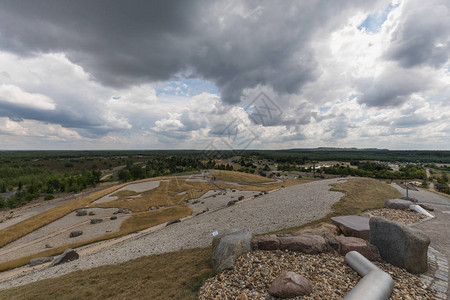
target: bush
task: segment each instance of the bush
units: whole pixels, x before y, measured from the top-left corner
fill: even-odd
[[[54,195],[48,195],[46,196],[45,196],[44,200],[46,201],[53,200],[55,198]]]

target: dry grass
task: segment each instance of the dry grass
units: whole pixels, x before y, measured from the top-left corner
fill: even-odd
[[[299,229],[317,224],[321,222],[331,222],[331,217],[347,215],[358,215],[366,210],[384,207],[385,200],[401,197],[401,193],[383,181],[366,178],[352,178],[343,183],[334,184],[331,190],[343,192],[346,195],[332,206],[333,211],[326,216],[318,220],[299,226],[285,229],[275,232],[276,233],[293,233]]]
[[[56,299],[60,300],[71,299],[152,299],[156,300],[163,299],[197,299],[197,291],[204,279],[213,275],[210,264],[211,248],[185,250],[145,257],[116,265],[104,266],[82,271],[75,272],[56,278],[44,280],[11,289],[0,291],[0,299]]]
[[[222,187],[220,188],[234,189],[244,191],[270,191],[284,187],[311,182],[307,180],[287,180],[283,182],[277,182],[270,184],[259,185],[255,184],[238,184],[240,185],[221,182],[215,182],[217,186]]]
[[[274,182],[274,180],[269,178],[257,175],[240,172],[231,171],[219,170],[214,170],[213,174],[217,179],[231,181],[240,182],[253,183]]]
[[[28,256],[5,262],[0,264],[0,272],[16,268],[28,264],[31,259],[41,257],[57,256],[69,248],[77,248],[86,245],[101,241],[118,237],[138,231],[164,223],[174,219],[181,218],[191,215],[192,211],[188,206],[178,206],[156,211],[150,211],[133,215],[122,223],[121,228],[118,232],[110,233],[104,235],[100,237],[95,238],[54,248]]]
[[[187,181],[184,179],[173,178],[175,179],[164,180],[160,181],[160,185],[153,189],[142,192],[136,192],[128,190],[119,191],[110,196],[116,196],[119,198],[116,200],[90,205],[92,207],[108,208],[109,207],[126,208],[130,209],[134,212],[138,212],[147,211],[149,207],[154,206],[166,207],[171,206],[184,204],[186,200],[200,197],[208,191],[215,188],[210,182],[203,182]]]

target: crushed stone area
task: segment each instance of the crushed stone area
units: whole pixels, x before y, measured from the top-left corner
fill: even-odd
[[[295,252],[278,251],[253,251],[237,258],[234,269],[225,271],[218,275],[207,280],[200,289],[200,299],[275,299],[268,292],[270,285],[283,270],[296,272],[311,281],[314,291],[308,296],[298,297],[289,299],[341,299],[360,281],[360,276],[352,269],[344,263],[344,257],[329,253],[324,253],[316,255],[311,255]],[[377,262],[376,265],[391,275],[394,280],[394,289],[390,299],[434,299],[434,292],[427,288],[425,284],[420,281],[418,277],[390,264]]]
[[[403,210],[388,208],[381,208],[379,209],[374,209],[366,211],[363,215],[369,218],[375,216],[383,217],[390,220],[400,222],[407,224],[411,224],[428,217],[424,215],[410,210]]]
[[[116,220],[110,220],[110,218],[117,209],[113,208],[104,209],[100,208],[90,208],[85,211],[95,213],[95,215],[76,216],[76,212],[73,212],[41,228],[36,230],[29,234],[7,245],[0,250],[0,262],[3,262],[47,250],[48,245],[53,248],[71,243],[87,240],[101,236],[109,232],[119,232],[122,222],[131,216],[119,214]],[[71,231],[77,231],[79,230],[84,231],[82,235],[72,238],[69,237]],[[90,219],[103,219],[103,222],[95,224],[90,224]]]
[[[89,254],[75,261],[49,269],[45,268],[22,274],[0,282],[0,290],[48,278],[56,277],[80,269],[87,269],[106,264],[115,264],[144,256],[190,248],[205,247],[211,244],[213,231],[234,228],[247,227],[251,229],[253,233],[264,233],[278,230],[307,223],[324,216],[331,211],[331,206],[343,196],[342,192],[329,191],[330,185],[339,182],[335,179],[330,179],[286,187],[278,191],[260,196],[251,200],[240,203],[215,211],[210,211],[201,215],[187,219],[182,222],[174,224],[151,233],[120,243],[98,252]]]

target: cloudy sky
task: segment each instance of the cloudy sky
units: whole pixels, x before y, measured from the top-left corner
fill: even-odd
[[[105,1],[44,1],[27,1],[1,0],[0,5],[0,149],[233,149],[237,148],[274,149],[300,147],[371,147],[395,149],[450,149],[450,4],[449,0],[291,1]]]

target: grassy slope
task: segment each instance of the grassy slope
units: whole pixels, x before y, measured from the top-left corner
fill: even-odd
[[[196,299],[195,290],[200,285],[202,279],[211,275],[210,262],[210,248],[204,249],[186,250],[141,258],[133,261],[113,266],[98,267],[87,271],[80,271],[68,274],[57,278],[41,281],[12,289],[0,291],[0,299],[88,299],[93,297],[98,298],[127,299]],[[337,215],[355,214],[371,208],[381,207],[387,199],[399,197],[399,192],[385,183],[376,180],[364,178],[356,178],[337,185],[332,189],[342,191],[347,195],[334,205],[335,211],[324,218],[313,223],[329,220],[330,217]],[[285,229],[285,232],[295,232],[299,227]]]
[[[196,292],[201,283],[203,278],[211,276],[210,258],[211,252],[210,248],[204,249],[192,249],[141,258],[117,265],[104,266],[84,271],[78,271],[56,278],[39,281],[28,285],[7,290],[0,291],[0,299],[22,300],[29,299],[56,299],[60,300],[73,299],[197,299]]]
[[[229,171],[221,170],[214,170],[213,175],[218,179],[230,181],[240,182],[257,183],[270,182],[274,182],[275,180],[265,177],[257,175],[240,172]]]

